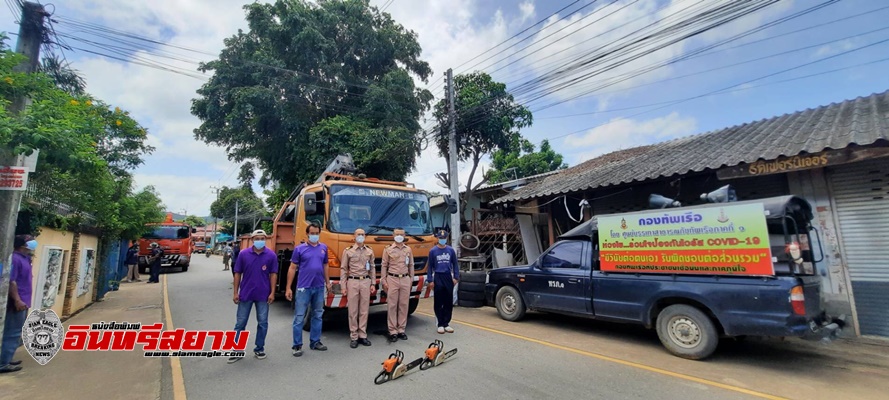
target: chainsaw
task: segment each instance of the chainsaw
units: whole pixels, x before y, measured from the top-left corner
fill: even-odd
[[[400,350],[396,350],[382,363],[383,369],[377,376],[373,382],[378,385],[400,377],[410,370],[415,368],[423,362],[424,358],[419,358],[407,364],[403,364],[404,354]]]
[[[428,346],[425,352],[425,356],[422,360],[420,367],[421,370],[429,369],[442,363],[454,356],[457,352],[457,348],[445,352],[443,342],[439,340],[436,340]]]

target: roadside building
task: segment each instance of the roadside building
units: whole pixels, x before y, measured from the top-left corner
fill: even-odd
[[[543,216],[543,247],[590,216],[649,209],[649,194],[658,194],[677,200],[686,205],[704,203],[700,196],[728,184],[735,188],[739,201],[791,194],[803,197],[813,205],[821,243],[812,244],[816,254],[824,253],[823,260],[815,265],[823,279],[823,292],[828,312],[850,316],[855,334],[889,338],[889,235],[889,95],[888,91],[855,99],[660,143],[612,152],[527,184],[490,202],[494,205],[507,205]],[[590,207],[580,207],[584,199]]]

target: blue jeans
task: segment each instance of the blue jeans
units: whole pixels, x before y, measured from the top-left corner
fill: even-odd
[[[324,308],[324,301],[325,287],[304,288],[297,288],[296,297],[295,313],[293,323],[293,346],[302,346],[303,342],[302,336],[302,332],[308,307],[311,306],[312,310],[310,334],[310,346],[320,341],[322,329],[322,319]]]
[[[12,361],[17,348],[22,345],[22,329],[26,319],[28,310],[16,311],[13,303],[10,299],[6,312],[2,342],[2,350],[0,350],[0,367],[8,365]]]
[[[240,301],[238,305],[235,329],[238,340],[240,337],[240,332],[245,330],[250,315],[251,309],[255,306],[256,310],[257,328],[254,352],[264,351],[265,340],[268,332],[268,316],[269,304],[265,301]]]

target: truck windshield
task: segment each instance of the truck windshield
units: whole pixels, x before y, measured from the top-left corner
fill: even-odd
[[[363,228],[370,234],[392,234],[391,228],[404,228],[407,235],[428,235],[432,233],[431,222],[429,216],[429,205],[427,196],[421,193],[398,190],[371,188],[343,185],[333,185],[330,190],[331,196],[329,230],[340,233],[351,233],[358,228]]]
[[[155,226],[141,237],[145,239],[186,239],[190,237],[190,229],[186,226]]]

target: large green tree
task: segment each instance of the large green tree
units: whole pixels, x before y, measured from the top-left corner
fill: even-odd
[[[237,214],[242,217],[257,214],[266,214],[263,203],[250,188],[238,187],[229,187],[225,186],[220,190],[218,199],[212,203],[210,209],[212,216],[228,220],[234,220],[236,213],[236,205],[237,207]]]
[[[535,151],[535,146],[529,141],[525,139],[518,139],[519,144],[507,149],[496,150],[492,155],[492,168],[488,173],[488,182],[493,184],[567,168],[567,164],[563,163],[563,156],[555,151],[546,139],[542,141],[539,151]]]
[[[458,156],[459,161],[471,163],[471,169],[462,200],[465,204],[477,189],[489,180],[486,173],[478,183],[472,184],[482,158],[498,150],[512,150],[517,147],[521,138],[520,129],[532,125],[533,119],[531,111],[516,102],[512,94],[508,92],[504,83],[494,81],[486,72],[474,72],[463,75],[457,75],[454,80],[456,122],[455,121]],[[434,115],[439,127],[435,132],[435,142],[442,157],[450,164],[448,153],[449,136],[448,101],[442,100],[435,105]],[[446,173],[436,175],[448,187],[451,178]]]
[[[426,81],[432,72],[428,64],[419,59],[421,50],[415,33],[407,30],[364,0],[320,0],[313,3],[303,0],[279,0],[271,4],[256,3],[245,6],[248,28],[227,39],[218,59],[201,65],[200,71],[213,72],[213,77],[198,90],[191,112],[203,121],[194,133],[197,139],[225,147],[230,158],[237,162],[254,160],[263,172],[260,184],[276,183],[287,189],[306,181],[313,181],[335,156],[351,152],[359,169],[368,175],[386,179],[402,179],[414,168],[422,140],[419,119],[429,109],[432,94],[415,86],[412,75]]]
[[[74,216],[64,220],[63,224],[89,222],[113,236],[119,234],[136,235],[146,222],[155,221],[163,215],[154,211],[162,204],[151,189],[134,194],[132,178],[129,171],[142,163],[144,155],[154,150],[145,142],[146,131],[124,111],[110,106],[82,92],[65,86],[58,75],[48,75],[42,72],[30,73],[17,72],[13,68],[24,61],[24,57],[9,50],[0,38],[0,146],[9,148],[18,154],[30,154],[39,149],[38,168],[29,176],[29,184],[39,188],[42,197],[48,197],[51,202],[64,204],[74,211]],[[11,100],[20,96],[29,97],[30,103],[24,111],[16,115],[9,112]]]
[[[201,227],[206,226],[206,222],[203,218],[193,215],[187,215],[183,220],[183,222],[193,227]]]

